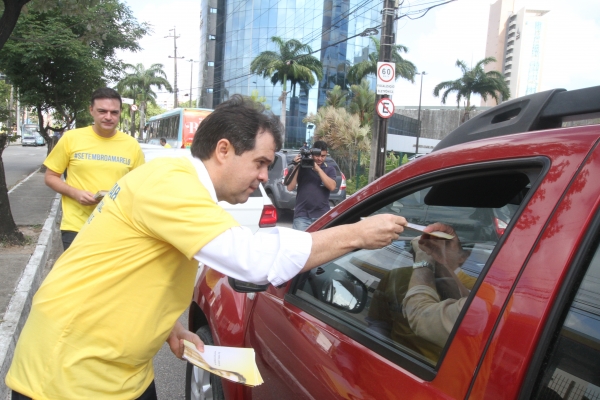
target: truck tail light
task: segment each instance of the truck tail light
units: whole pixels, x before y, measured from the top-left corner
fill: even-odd
[[[498,219],[499,218],[494,218],[494,224],[496,232],[498,236],[502,236],[504,234],[505,230],[507,227],[507,223],[502,220]]]
[[[346,189],[346,179],[344,174],[342,172],[342,179],[340,187],[340,190],[342,190]]]
[[[278,219],[277,212],[276,208],[272,205],[264,205],[262,213],[259,223],[259,227],[262,228],[275,226]]]

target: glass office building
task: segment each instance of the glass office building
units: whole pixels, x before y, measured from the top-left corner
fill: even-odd
[[[285,40],[296,39],[312,47],[313,55],[323,63],[323,79],[306,92],[299,85],[288,87],[286,114],[286,147],[299,147],[306,138],[308,130],[302,120],[310,113],[315,113],[318,107],[324,104],[327,92],[337,84],[347,89],[346,71],[352,65],[367,58],[375,49],[369,38],[360,36],[348,39],[366,30],[380,25],[382,2],[378,0],[234,0],[202,0],[202,9],[200,63],[201,107],[213,108],[233,94],[264,96],[273,113],[280,116],[282,87],[279,83],[274,86],[269,79],[250,74],[250,63],[263,51],[279,52],[277,45],[270,40],[275,35]],[[369,77],[374,90],[375,76]]]

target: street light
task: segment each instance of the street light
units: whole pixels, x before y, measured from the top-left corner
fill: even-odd
[[[423,79],[423,75],[427,75],[425,71],[416,74],[422,75],[421,76],[420,91],[419,101],[418,112],[418,129],[416,143],[416,148],[415,153],[418,154],[419,150],[419,140],[421,133],[421,118],[420,120],[421,108],[422,88]]]

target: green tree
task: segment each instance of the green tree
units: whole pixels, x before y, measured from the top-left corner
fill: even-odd
[[[117,0],[104,0],[89,9],[85,7],[78,13],[70,13],[69,3],[60,9],[54,7],[43,12],[33,11],[23,14],[14,28],[9,28],[13,34],[0,51],[0,71],[4,72],[18,90],[21,103],[24,107],[33,107],[37,113],[41,134],[48,144],[52,143],[47,130],[62,130],[70,127],[78,114],[88,111],[90,94],[97,88],[106,85],[106,81],[116,79],[121,69],[121,63],[116,56],[116,50],[139,50],[138,41],[148,30],[148,26],[137,22],[128,8]],[[0,234],[6,241],[20,241],[20,231],[11,229],[14,224],[8,201],[7,187],[4,178],[4,170],[0,153],[0,229],[5,234]],[[53,115],[56,126],[43,125],[44,115]],[[40,0],[40,6],[54,4],[50,1]],[[0,149],[7,144],[0,134]],[[7,0],[3,4],[16,5],[17,1]],[[0,29],[4,29],[2,20],[0,18]],[[2,18],[8,14],[6,8]],[[81,1],[87,5],[87,0]]]
[[[347,93],[341,89],[341,86],[335,84],[334,88],[326,93],[326,97],[325,106],[331,106],[337,108],[342,108],[346,106],[347,98]]]
[[[0,18],[0,50],[1,50],[13,31],[15,27],[23,9],[26,4],[31,2],[31,0],[4,0],[0,5],[0,11],[2,15]],[[65,15],[77,15],[88,10],[88,8],[95,6],[99,0],[81,0],[73,1],[51,0],[38,0],[28,5],[29,11],[44,12],[60,7],[61,12]],[[94,30],[94,27],[89,27],[89,31]]]
[[[282,103],[281,116],[281,122],[285,126],[287,90],[287,81],[290,80],[294,88],[294,96],[296,84],[299,84],[306,90],[316,83],[315,75],[317,79],[322,79],[323,73],[323,68],[321,62],[315,57],[311,56],[312,50],[310,46],[295,39],[287,40],[274,36],[270,40],[277,45],[279,51],[266,51],[262,52],[251,62],[250,69],[251,73],[257,75],[261,76],[266,79],[270,78],[273,85],[280,83],[282,84],[282,94],[279,99]]]
[[[369,127],[371,130],[375,107],[375,100],[376,96],[375,92],[370,89],[368,81],[364,78],[359,85],[352,85],[351,88],[352,98],[349,107],[349,111],[353,114],[357,114],[359,118],[362,127]]]
[[[10,206],[2,156],[4,150],[13,139],[12,131],[12,126],[14,119],[13,111],[8,105],[11,95],[11,86],[0,80],[0,122],[1,126],[0,131],[0,243],[15,244],[22,244],[25,240],[24,236],[19,230],[14,221]]]
[[[134,98],[139,100],[139,111],[140,115],[139,130],[141,132],[146,122],[146,111],[148,102],[155,105],[156,93],[152,90],[155,86],[158,90],[165,89],[170,92],[173,90],[166,77],[162,64],[152,64],[147,70],[142,63],[134,65],[128,64],[125,65],[127,72],[124,78],[118,83],[117,88],[120,91],[128,87],[134,94]]]
[[[40,123],[40,134],[50,143],[48,130],[60,130],[69,128],[78,115],[88,112],[90,95],[95,89],[106,85],[107,80],[116,80],[122,69],[122,64],[116,56],[116,50],[128,50],[135,51],[139,49],[138,41],[148,30],[147,24],[138,24],[128,7],[116,0],[106,0],[78,16],[65,15],[59,10],[55,9],[45,13],[31,12],[22,15],[11,38],[0,52],[0,67],[19,90],[21,103],[36,109]],[[57,127],[43,126],[44,114],[53,114],[55,122],[59,121],[61,125]],[[88,27],[92,26],[97,34],[93,34]]]
[[[466,99],[465,112],[462,118],[462,122],[468,119],[470,111],[473,109],[470,102],[472,94],[477,94],[481,96],[485,102],[489,96],[499,102],[510,98],[510,90],[503,75],[498,71],[491,71],[485,72],[484,67],[491,62],[497,61],[494,57],[489,57],[480,61],[472,68],[468,68],[464,61],[458,60],[455,65],[461,69],[462,75],[458,80],[441,82],[434,88],[433,95],[439,97],[442,90],[441,102],[445,104],[448,95],[452,92],[456,92],[457,95],[456,100],[459,107],[462,99]]]
[[[364,60],[350,67],[348,71],[347,79],[352,84],[360,84],[363,78],[369,75],[376,75],[377,71],[377,64],[379,60],[380,50],[380,40],[374,37],[370,37],[376,47],[376,51],[369,54],[368,56],[368,60]],[[400,45],[392,45],[391,57],[391,61],[395,63],[395,75],[397,80],[400,76],[401,77],[414,83],[414,77],[417,71],[416,66],[411,62],[403,58],[401,53],[407,53],[408,51],[407,47]]]
[[[302,121],[305,123],[311,123],[315,124],[314,139],[327,141],[329,148],[334,151],[335,158],[341,169],[346,172],[348,178],[352,178],[356,170],[358,152],[360,151],[366,154],[370,151],[370,127],[362,127],[358,114],[351,114],[344,108],[338,108],[331,106],[320,107],[316,114],[311,114]]]
[[[266,110],[270,110],[271,108],[270,104],[265,103],[267,102],[266,97],[262,96],[259,95],[259,91],[255,89],[256,90],[252,90],[250,96],[245,96],[248,97],[253,101],[257,103],[260,103]]]

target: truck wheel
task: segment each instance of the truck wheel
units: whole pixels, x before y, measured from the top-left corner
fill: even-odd
[[[222,379],[200,368],[196,367],[190,363],[187,363],[186,372],[186,383],[185,396],[186,400],[224,400],[224,395],[221,380]],[[209,326],[202,326],[196,333],[206,345],[212,345],[214,344],[211,332]]]

